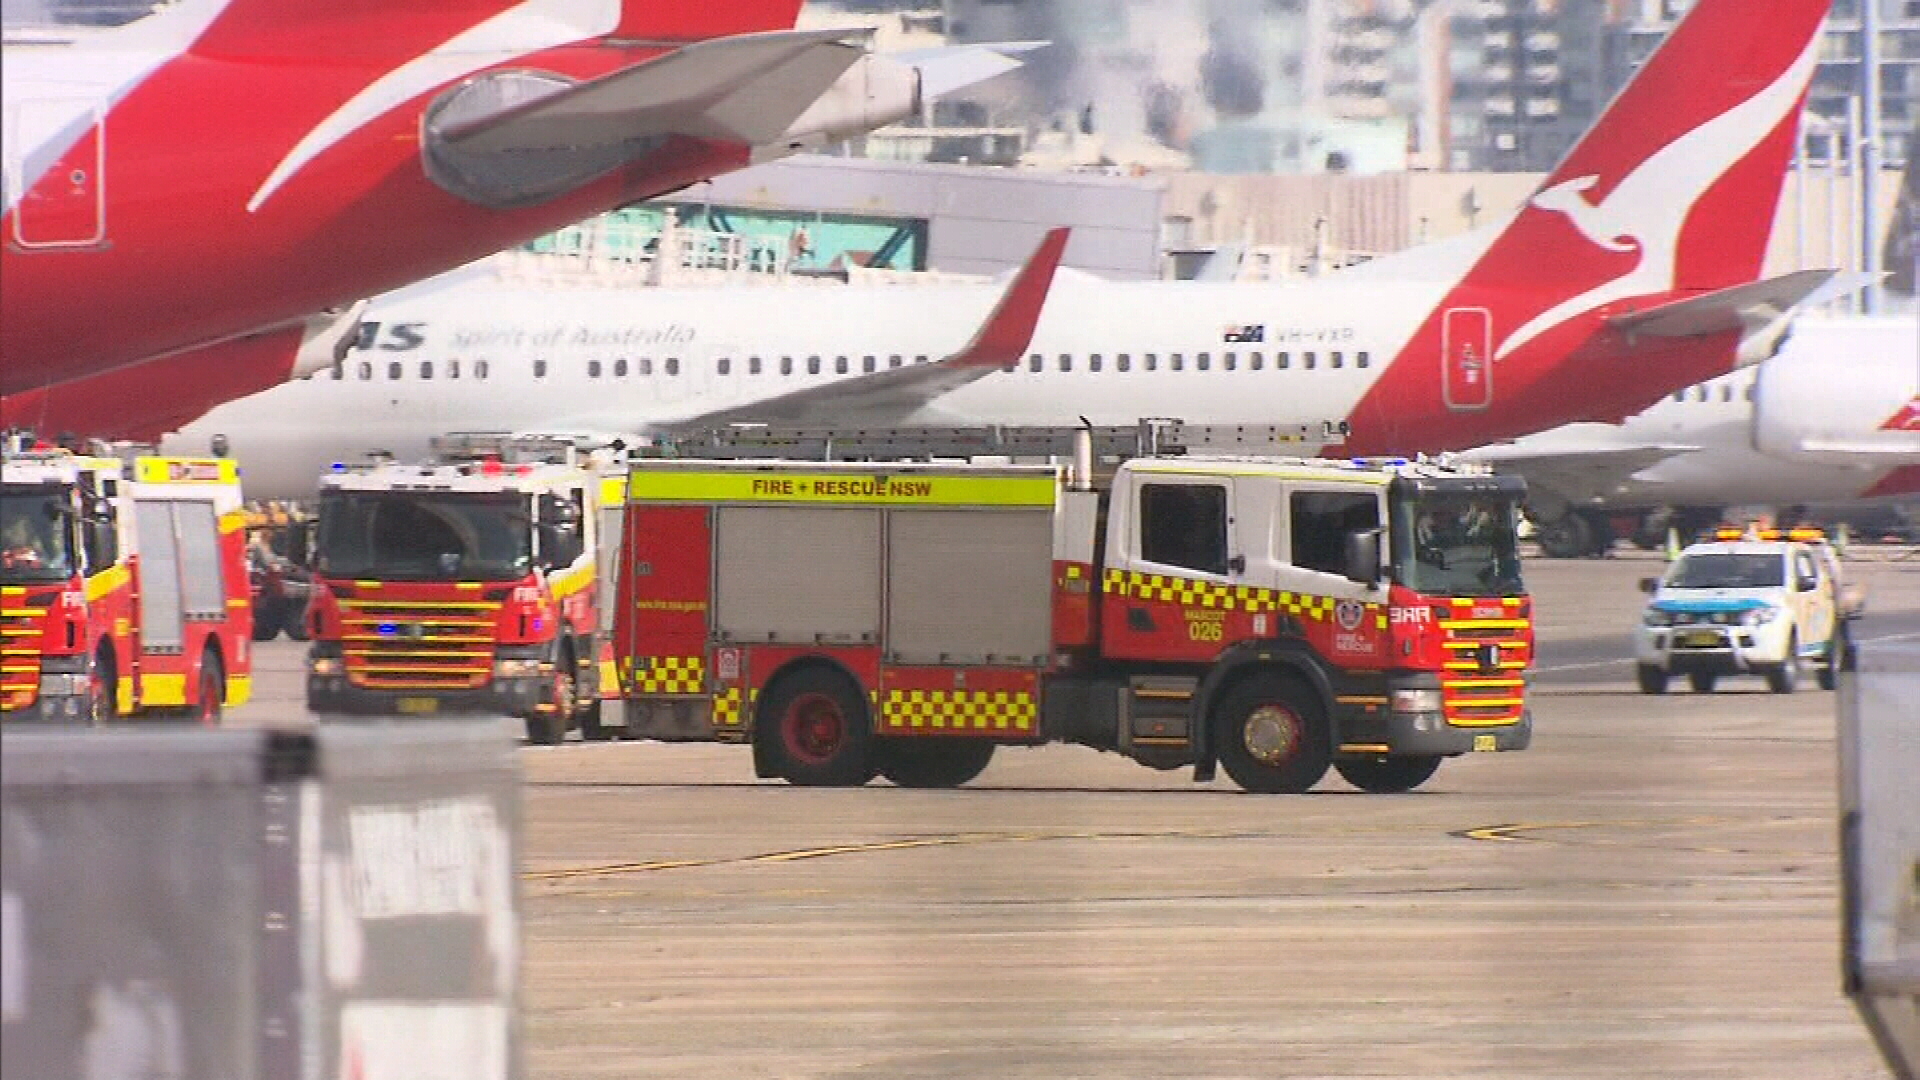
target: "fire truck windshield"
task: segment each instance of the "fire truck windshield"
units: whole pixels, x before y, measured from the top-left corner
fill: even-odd
[[[69,580],[77,565],[68,518],[64,512],[66,491],[58,488],[29,488],[0,492],[0,582],[15,583]]]
[[[532,567],[532,519],[527,495],[510,493],[405,492],[329,492],[321,498],[316,570],[327,576],[398,580],[518,580]]]
[[[1519,595],[1524,592],[1518,550],[1518,507],[1515,499],[1493,495],[1426,492],[1400,499],[1393,518],[1392,561],[1395,581],[1416,592],[1432,596]]]

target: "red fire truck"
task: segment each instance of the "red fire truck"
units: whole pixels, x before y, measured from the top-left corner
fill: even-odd
[[[0,711],[7,719],[99,723],[117,715],[184,712],[217,725],[224,707],[243,703],[250,694],[250,610],[238,470],[232,460],[137,457],[129,461],[22,444],[10,446],[0,467]]]
[[[832,434],[743,429],[693,448],[702,457],[633,461],[615,643],[626,735],[751,744],[757,774],[809,785],[859,785],[880,774],[904,786],[957,786],[980,774],[997,746],[1066,741],[1118,752],[1157,769],[1192,767],[1196,780],[1211,780],[1216,763],[1250,792],[1304,792],[1331,768],[1365,791],[1405,791],[1425,782],[1448,755],[1525,749],[1532,733],[1524,674],[1533,654],[1531,605],[1521,580],[1515,530],[1521,480],[1427,461],[1339,461],[1260,454],[1206,456],[1196,450],[1287,447],[1301,438],[1289,429],[1217,429],[1158,423],[1135,429],[962,429]],[[825,446],[854,461],[800,460]],[[1072,466],[1011,464],[1046,453]]]
[[[436,440],[434,460],[417,466],[385,462],[360,467],[338,466],[321,480],[309,616],[308,706],[318,713],[418,714],[484,711],[524,717],[530,742],[556,744],[575,723],[596,736],[603,653],[607,650],[599,562],[618,547],[623,470],[603,484],[594,452],[571,439],[467,434]]]

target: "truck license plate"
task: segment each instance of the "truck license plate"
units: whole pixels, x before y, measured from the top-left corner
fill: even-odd
[[[1709,631],[1695,631],[1682,636],[1683,643],[1688,646],[1709,647],[1719,644],[1720,636],[1717,632]]]
[[[438,699],[429,697],[403,697],[398,700],[396,705],[398,713],[411,715],[432,713],[437,712],[440,704]]]
[[[1494,752],[1498,749],[1496,736],[1491,734],[1479,734],[1474,736],[1473,747],[1474,752]]]

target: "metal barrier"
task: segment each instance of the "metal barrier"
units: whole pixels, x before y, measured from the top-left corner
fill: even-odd
[[[1844,986],[1896,1078],[1913,1080],[1920,1075],[1920,642],[1863,644],[1858,651],[1857,671],[1842,674],[1839,720],[1843,958]]]
[[[7,731],[0,744],[0,1074],[38,1080],[291,1080],[343,1076],[374,1080],[512,1080],[522,1075],[519,1018],[519,773],[510,726],[491,720],[338,726],[307,732],[148,730],[92,732]]]

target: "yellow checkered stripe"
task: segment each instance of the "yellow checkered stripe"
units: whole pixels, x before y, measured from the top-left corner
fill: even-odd
[[[1283,612],[1311,621],[1325,621],[1331,618],[1338,601],[1331,597],[1274,590],[1251,586],[1225,585],[1194,579],[1108,569],[1103,580],[1103,593],[1123,598],[1174,603],[1187,607],[1256,613]],[[1374,612],[1376,625],[1385,626],[1386,616],[1384,610]]]
[[[1021,691],[915,690],[891,690],[886,693],[882,702],[883,726],[894,729],[937,730],[992,730],[1030,732],[1036,730],[1038,711],[1037,701],[1032,693]]]
[[[719,728],[736,728],[741,725],[744,701],[740,686],[729,686],[714,697],[714,727]]]
[[[698,655],[690,656],[659,656],[641,657],[634,672],[633,691],[639,694],[698,694],[704,690],[704,658]]]

